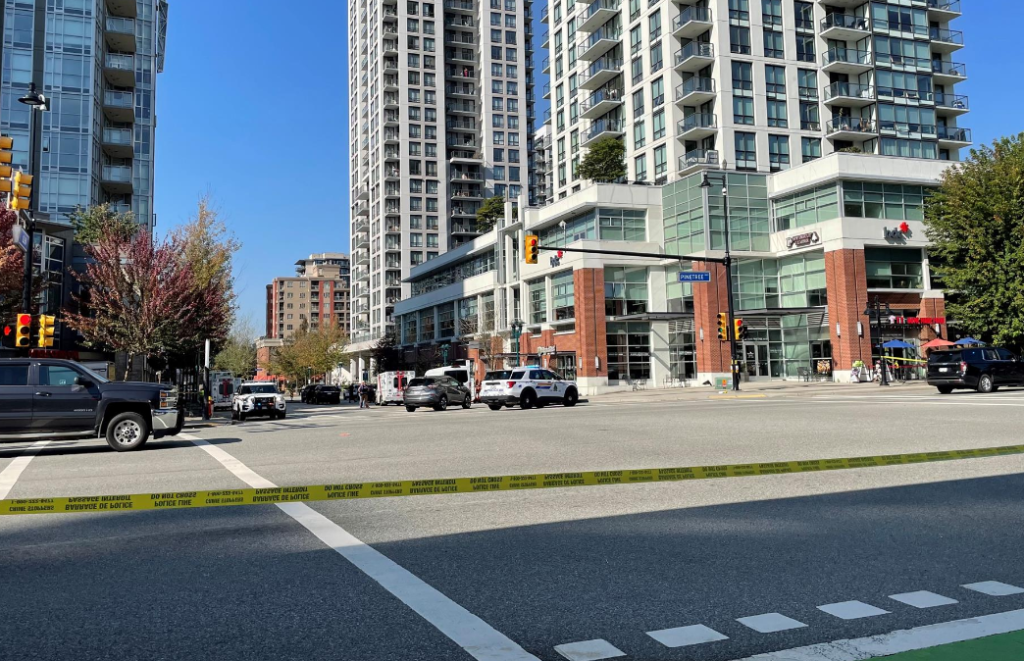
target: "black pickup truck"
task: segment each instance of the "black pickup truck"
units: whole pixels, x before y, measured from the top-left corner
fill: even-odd
[[[175,391],[168,385],[134,382],[113,382],[78,363],[66,360],[25,358],[21,359],[0,359],[0,441],[23,440],[27,438],[94,438],[103,436],[113,450],[126,451],[140,449],[149,438],[179,434],[185,417],[177,405]]]

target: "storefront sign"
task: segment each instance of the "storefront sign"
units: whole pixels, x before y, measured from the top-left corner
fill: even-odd
[[[889,316],[888,323],[895,326],[923,326],[937,324],[942,325],[946,324],[946,318],[942,317],[931,318],[925,317],[911,317]]]
[[[547,347],[541,347],[537,348],[537,355],[552,355],[556,353],[556,346],[549,346]]]
[[[820,244],[821,240],[819,235],[816,231],[812,232],[804,233],[787,237],[787,249],[800,248]]]
[[[884,237],[888,240],[899,240],[903,239],[911,234],[911,231],[908,223],[904,222],[895,228],[883,227]]]

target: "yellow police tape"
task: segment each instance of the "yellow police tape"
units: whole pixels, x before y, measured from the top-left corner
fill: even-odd
[[[158,510],[390,497],[610,485],[786,474],[889,466],[1024,454],[1024,444],[991,448],[817,460],[686,467],[577,472],[564,473],[352,483],[266,488],[228,489],[138,494],[18,499],[0,500],[0,515]]]

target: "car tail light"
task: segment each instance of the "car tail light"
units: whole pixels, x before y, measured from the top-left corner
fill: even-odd
[[[960,372],[961,374],[965,374],[967,370],[967,364],[965,361],[961,361],[959,366],[960,368]]]
[[[507,383],[507,387],[510,388],[514,387],[515,386],[515,382],[513,381],[508,381]]]

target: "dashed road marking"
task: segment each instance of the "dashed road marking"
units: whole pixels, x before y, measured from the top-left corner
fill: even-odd
[[[626,656],[626,654],[608,642],[602,639],[596,639],[559,645],[554,648],[557,653],[570,661],[597,661]]]
[[[808,625],[778,613],[767,613],[759,615],[738,618],[737,621],[747,627],[761,633],[772,633],[800,628],[806,628]]]
[[[986,581],[963,585],[964,588],[991,596],[1006,596],[1020,594],[1024,593],[1024,589],[1016,586],[996,581]]]
[[[830,604],[816,607],[820,610],[843,620],[852,620],[888,614],[890,612],[859,601],[847,601]]]
[[[0,473],[0,500],[5,499],[13,488],[22,473],[37,453],[51,441],[39,441],[34,443],[23,451],[22,455],[15,458]]]
[[[958,601],[929,591],[917,591],[913,592],[889,595],[890,599],[921,609],[955,604],[959,603]]]
[[[648,632],[646,634],[666,647],[673,648],[697,645],[726,640],[729,638],[715,630],[703,625],[693,625],[682,627]]]

